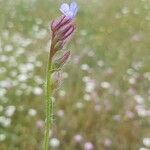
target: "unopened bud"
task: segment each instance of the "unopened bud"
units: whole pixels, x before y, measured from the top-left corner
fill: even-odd
[[[51,79],[52,77],[52,89],[56,89],[59,88],[62,83],[62,78],[63,80],[61,72],[55,72],[53,73]]]
[[[71,36],[75,29],[75,26],[73,24],[65,34],[62,39],[62,40],[66,40]]]
[[[65,16],[62,16],[52,22],[51,25],[51,30],[54,32],[58,30],[63,26],[67,24],[71,21],[71,19]]]
[[[64,65],[67,61],[70,55],[70,51],[66,51],[68,52],[65,52],[63,56],[55,61],[53,67],[54,71],[56,69],[58,69]]]
[[[63,26],[53,34],[53,41],[52,41],[54,45],[60,40],[61,40],[61,41],[66,39],[74,32],[75,26],[74,22],[71,22]]]
[[[55,30],[57,30],[57,28],[63,20],[64,18],[64,16],[62,16],[52,21],[51,25],[51,29],[54,33]]]

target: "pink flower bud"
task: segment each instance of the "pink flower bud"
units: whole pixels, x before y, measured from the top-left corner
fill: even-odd
[[[58,28],[56,27],[58,27],[65,17],[66,16],[62,16],[52,21],[51,25],[51,29],[54,33]]]
[[[63,40],[67,40],[71,35],[74,31],[75,30],[75,26],[71,26],[67,32],[65,34],[62,39]]]
[[[69,37],[71,36],[75,29],[75,23],[73,19],[69,17],[65,16],[62,16],[52,22],[51,24],[52,36],[51,51],[51,55],[50,53],[51,58],[53,57],[58,50],[62,49],[65,44],[68,40]]]
[[[64,53],[63,56],[55,61],[53,67],[54,71],[56,69],[58,69],[64,65],[67,61],[70,55],[70,51],[68,51]]]
[[[65,52],[63,56],[61,57],[60,61],[63,66],[67,61],[70,55],[70,51],[66,51],[68,52]]]
[[[52,89],[57,90],[55,89],[59,88],[62,83],[63,80],[61,72],[55,72],[53,73],[51,79],[52,77]]]
[[[55,31],[55,33],[53,35],[53,44],[56,44],[59,40],[63,40],[70,36],[71,34],[74,30],[74,26],[75,26],[73,22],[71,22],[61,27],[59,30]]]
[[[71,22],[72,21],[69,17],[63,16],[62,16],[57,19],[56,20],[52,21],[51,25],[51,29],[53,32],[57,31],[63,26]]]

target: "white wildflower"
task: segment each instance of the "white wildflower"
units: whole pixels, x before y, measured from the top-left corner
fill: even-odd
[[[111,86],[109,82],[103,81],[105,82],[101,82],[101,84],[100,84],[102,88],[107,89],[109,89]]]
[[[38,87],[36,87],[33,89],[33,93],[36,95],[41,95],[43,92],[42,88]]]
[[[83,71],[87,71],[91,68],[86,64],[82,64],[81,67],[81,68]]]
[[[11,123],[11,119],[9,118],[3,117],[5,116],[0,116],[0,124],[4,127],[9,127]]]
[[[8,117],[14,116],[13,115],[16,109],[15,106],[9,105],[11,106],[7,106],[6,108],[5,115]]]
[[[143,140],[143,144],[147,147],[150,147],[150,138],[144,138]]]
[[[29,109],[28,112],[29,116],[33,117],[36,116],[37,112],[35,109]]]
[[[66,92],[63,90],[60,90],[59,94],[62,98],[63,97],[66,95]]]
[[[0,141],[4,141],[6,139],[6,135],[4,134],[0,134]]]
[[[51,147],[55,148],[58,147],[59,147],[60,143],[60,142],[57,138],[53,138],[49,140],[51,141],[49,142]]]

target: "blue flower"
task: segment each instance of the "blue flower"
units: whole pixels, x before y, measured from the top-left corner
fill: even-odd
[[[75,18],[76,15],[78,10],[78,6],[76,2],[74,0],[70,5],[70,7],[67,3],[63,3],[60,8],[60,11],[66,16],[72,19]]]

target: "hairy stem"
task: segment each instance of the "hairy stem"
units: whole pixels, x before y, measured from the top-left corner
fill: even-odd
[[[51,74],[52,66],[51,64],[52,60],[50,56],[50,53],[49,55],[47,67],[46,79],[45,88],[45,97],[46,113],[45,128],[44,143],[44,150],[48,150],[49,142],[49,137],[50,131],[52,124],[52,119],[53,115],[52,117],[53,112],[52,112],[53,110],[52,109],[53,105],[52,102],[53,104],[52,100],[53,102],[52,97],[52,92],[51,83],[52,85],[51,78]]]

